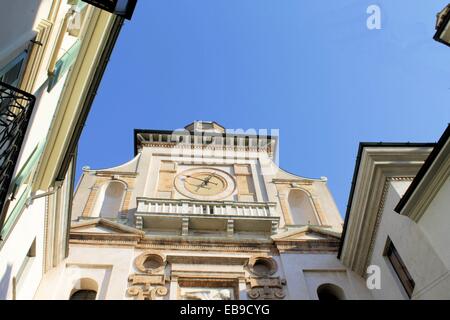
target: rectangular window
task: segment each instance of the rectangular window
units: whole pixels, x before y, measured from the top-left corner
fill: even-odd
[[[20,84],[24,69],[25,65],[25,61],[27,57],[27,53],[28,52],[24,51],[4,67],[0,69],[0,81],[1,81],[17,88]]]
[[[415,285],[415,283],[411,275],[406,267],[397,250],[393,244],[390,238],[388,238],[384,256],[386,256],[399,279],[409,298],[411,298]]]

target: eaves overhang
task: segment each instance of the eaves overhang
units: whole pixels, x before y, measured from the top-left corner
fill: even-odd
[[[436,192],[449,175],[448,174],[450,163],[450,126],[449,124],[444,132],[421,168],[397,205],[394,210],[400,214],[409,216],[416,221],[420,218],[424,210],[432,200]]]
[[[434,143],[395,143],[387,142],[373,143],[362,142],[359,146],[346,213],[338,256],[344,263],[360,274],[364,272],[364,265],[368,258],[370,243],[373,239],[375,231],[379,206],[382,199],[384,186],[388,178],[402,177],[413,178],[435,145]]]

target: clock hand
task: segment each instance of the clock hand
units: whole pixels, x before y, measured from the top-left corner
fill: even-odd
[[[201,188],[204,188],[209,190],[211,188],[207,188],[203,183],[199,185],[197,185],[197,187],[196,191],[197,191]]]
[[[209,183],[216,185],[218,184],[210,181],[209,181],[212,177],[213,176],[209,176],[209,177],[205,179],[201,179],[193,176],[185,176],[188,178],[192,178],[198,180],[199,180],[205,183],[206,186]]]
[[[204,181],[204,179],[202,179],[192,176],[188,176],[188,175],[185,177],[190,178],[202,181],[203,183]]]
[[[210,175],[205,179],[206,183],[206,184],[211,183],[215,185],[216,185],[218,184],[210,181],[210,180],[213,176],[214,175]]]

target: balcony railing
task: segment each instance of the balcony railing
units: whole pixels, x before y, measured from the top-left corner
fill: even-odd
[[[0,81],[0,231],[2,227],[7,213],[9,200],[8,196],[12,190],[11,185],[15,168],[33,109],[35,101],[35,97],[28,93]]]
[[[269,217],[274,216],[276,204],[264,202],[260,203],[234,202],[222,202],[200,201],[184,199],[162,199],[144,198],[137,198],[138,207],[136,212],[141,213],[156,213],[196,215],[210,215],[233,216],[258,217]]]
[[[203,234],[205,231],[209,235],[232,237],[236,234],[246,237],[251,237],[256,235],[265,237],[276,232],[279,222],[279,217],[275,214],[276,203],[268,202],[262,202],[202,201],[187,199],[160,199],[141,197],[137,197],[137,211],[135,215],[135,222],[136,228],[143,230],[147,232],[157,234],[163,232],[175,232],[182,236],[195,235]]]

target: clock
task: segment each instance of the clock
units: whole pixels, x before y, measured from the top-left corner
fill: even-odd
[[[204,167],[200,168],[189,169],[182,172],[175,177],[175,186],[178,191],[185,196],[193,199],[204,200],[221,200],[231,195],[235,189],[235,182],[232,176],[224,171],[213,168]]]

